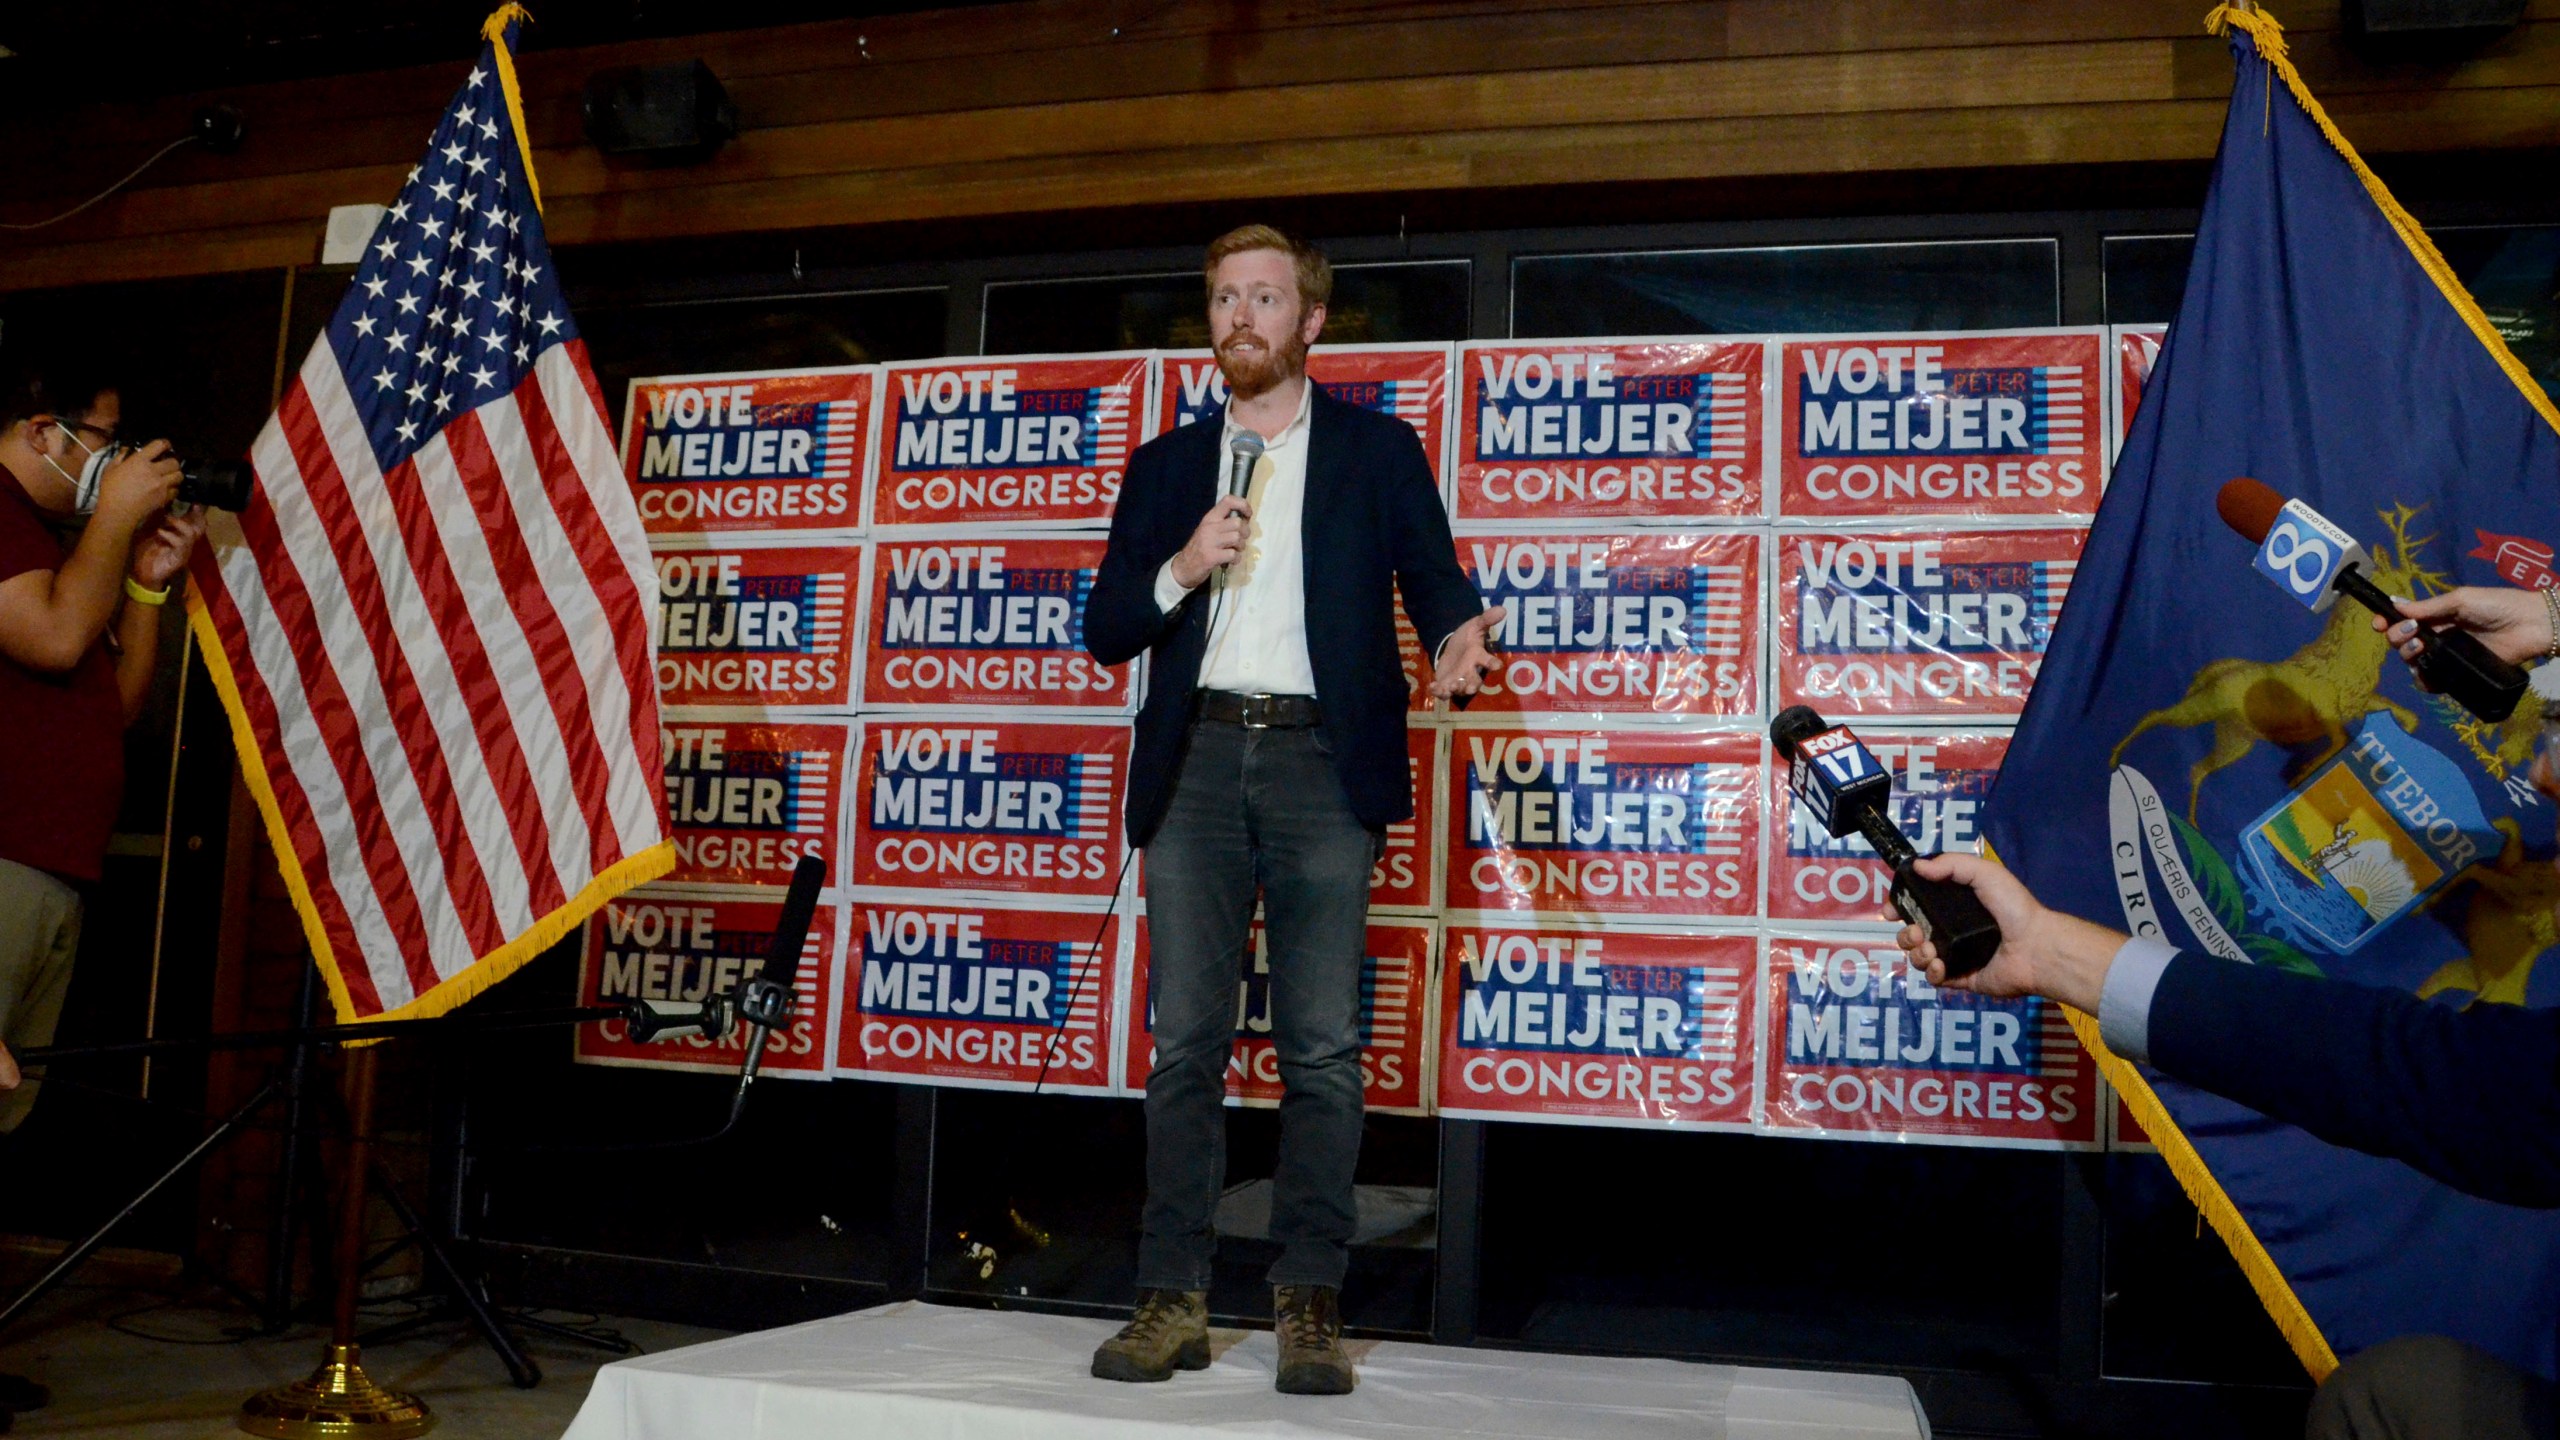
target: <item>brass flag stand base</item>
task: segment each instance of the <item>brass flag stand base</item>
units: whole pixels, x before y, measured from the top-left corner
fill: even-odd
[[[430,1431],[436,1421],[423,1401],[416,1396],[380,1388],[363,1372],[357,1345],[331,1344],[323,1364],[305,1379],[255,1394],[241,1405],[238,1429],[273,1440],[329,1440],[333,1437],[376,1437],[380,1440],[407,1440]]]

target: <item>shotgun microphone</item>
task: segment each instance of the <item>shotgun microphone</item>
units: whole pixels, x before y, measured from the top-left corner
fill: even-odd
[[[1830,724],[1808,706],[1794,706],[1780,713],[1770,725],[1771,740],[1788,763],[1791,792],[1836,837],[1860,833],[1892,871],[1891,898],[1896,909],[1934,943],[1950,977],[1972,974],[1988,963],[2001,944],[2001,931],[1970,887],[1951,881],[1932,880],[1916,873],[1917,852],[1890,817],[1891,776],[1849,729]]]
[[[2227,525],[2259,547],[2252,567],[2314,613],[2325,611],[2340,593],[2394,624],[2405,618],[2390,596],[2368,578],[2369,557],[2351,536],[2298,499],[2288,500],[2260,481],[2240,476],[2226,483],[2217,494],[2216,509]],[[2447,695],[2483,721],[2498,723],[2510,717],[2530,682],[2526,672],[2491,653],[2475,636],[2452,626],[2433,630],[2421,623],[2415,632],[2422,651],[2413,666],[2426,688]]]

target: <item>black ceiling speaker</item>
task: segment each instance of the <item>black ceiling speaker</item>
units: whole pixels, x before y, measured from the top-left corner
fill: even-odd
[[[723,86],[705,62],[695,61],[604,70],[591,75],[584,93],[585,132],[600,152],[660,163],[688,163],[706,159],[737,132],[737,112]]]
[[[2523,19],[2528,0],[2344,0],[2341,15],[2343,40],[2360,56],[2372,62],[2450,60],[2479,48],[2514,28]]]

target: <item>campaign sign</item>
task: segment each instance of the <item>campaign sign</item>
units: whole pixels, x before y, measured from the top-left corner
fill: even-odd
[[[2104,355],[2100,331],[2077,329],[1984,334],[1829,337],[1784,342],[1780,362],[1780,513],[1791,518],[1951,516],[2088,516],[2097,508],[2107,452],[2101,416]]]
[[[1760,540],[1757,535],[1690,530],[1458,536],[1459,564],[1488,602],[1505,607],[1496,638],[1500,661],[1471,710],[1536,714],[1632,714],[1682,718],[1749,715],[1759,711]]]
[[[1755,734],[1707,734],[1636,730],[1460,728],[1450,734],[1444,906],[1457,910],[1646,915],[1670,918],[1751,918],[1759,904],[1759,840],[1764,806],[1762,740]]]
[[[1909,969],[1902,952],[1883,937],[1787,937],[1770,939],[1764,1006],[1765,1122],[1773,1130],[2030,1147],[2097,1148],[2103,1116],[2094,1062],[2079,1045],[2059,1004],[2032,997],[1998,1000],[1933,987]]]
[[[1047,724],[1010,720],[908,720],[874,716],[866,725],[855,780],[853,878],[857,886],[920,890],[997,891],[1107,899],[1121,856],[1122,814],[1131,735],[1127,725]]]
[[[1996,532],[1787,533],[1778,534],[1775,633],[1777,655],[1775,707],[1808,704],[1837,722],[1847,715],[1887,715],[1905,718],[2019,714],[2040,667],[2085,537],[2079,529],[2045,528]]]
[[[1306,357],[1307,376],[1332,399],[1405,420],[1415,429],[1436,482],[1445,482],[1445,440],[1450,348],[1441,342],[1342,346],[1317,345]],[[1230,392],[1213,354],[1200,352],[1169,352],[1162,356],[1162,381],[1156,404],[1156,435],[1223,412]]]
[[[624,426],[623,463],[644,528],[651,535],[748,530],[772,532],[849,531],[859,527],[878,371],[867,366],[846,369],[653,378],[632,382]]]
[[[873,707],[1035,706],[1126,712],[1135,695],[1134,667],[1103,668],[1085,652],[1082,629],[1085,606],[1107,544],[1099,537],[882,539],[874,548],[868,585],[868,665],[865,700]]]
[[[858,667],[849,651],[855,591],[864,546],[855,542],[830,547],[734,548],[655,552],[651,558],[659,578],[656,636],[661,701],[671,707],[850,710],[856,704]]]
[[[1440,833],[1436,785],[1439,732],[1429,727],[1408,728],[1408,772],[1415,812],[1412,818],[1386,825],[1384,850],[1372,870],[1370,904],[1376,908],[1395,910],[1431,910],[1433,903],[1431,891],[1435,870],[1434,842]]]
[[[1439,1114],[1457,1117],[1695,1128],[1740,1128],[1749,1125],[1753,1104],[1757,942],[1749,936],[1666,935],[1570,926],[1527,928],[1451,926],[1444,944],[1439,990]]]
[[[762,971],[782,909],[781,899],[679,898],[644,886],[605,904],[587,925],[580,970],[579,1004],[591,1006],[640,999],[690,1005],[718,993],[733,992]],[[831,901],[817,905],[794,980],[795,1003],[787,1026],[767,1034],[763,1073],[823,1079],[830,1064],[828,1046],[839,961],[839,907]],[[579,1063],[729,1073],[739,1069],[750,1030],[741,1024],[717,1041],[696,1035],[639,1043],[619,1020],[575,1027],[573,1056]]]
[[[1454,517],[1461,521],[1756,518],[1763,513],[1764,344],[1757,340],[1569,340],[1462,345]]]
[[[1427,918],[1371,918],[1361,967],[1359,1039],[1365,1109],[1373,1112],[1424,1115],[1429,1103],[1428,976],[1434,926]],[[1227,1073],[1228,1103],[1259,1108],[1277,1107],[1284,1092],[1273,1030],[1271,963],[1264,925],[1257,915],[1240,959],[1237,1022]],[[1153,1062],[1150,926],[1143,917],[1137,923],[1129,1002],[1124,1006],[1123,1091],[1143,1095]]]
[[[2116,364],[2116,439],[2118,448],[2130,431],[2148,378],[2157,361],[2167,333],[2166,326],[2121,326],[2113,329]]]
[[[944,526],[958,524],[1025,526],[1091,525],[1108,520],[1133,448],[1146,394],[1148,355],[1132,353],[1092,356],[942,360],[884,366],[881,392],[886,421],[880,426],[868,522],[875,526]]]
[[[787,888],[804,854],[826,859],[830,886],[843,883],[844,871],[838,851],[842,787],[854,727],[847,723],[770,723],[668,720],[661,727],[665,790],[678,864],[665,883]]]
[[[1855,734],[1893,780],[1888,814],[1922,855],[1944,851],[1977,852],[1979,815],[2008,744],[2008,733],[1975,730],[1929,732],[1862,727]],[[1834,837],[1806,805],[1788,800],[1787,762],[1772,753],[1769,847],[1770,873],[1767,912],[1771,919],[1887,923],[1891,874],[1862,835]]]
[[[856,902],[852,911],[836,1058],[837,1074],[938,1084],[1090,1094],[1110,1094],[1108,1013],[1117,981],[1120,920],[1079,911],[996,908],[982,903],[921,898]]]

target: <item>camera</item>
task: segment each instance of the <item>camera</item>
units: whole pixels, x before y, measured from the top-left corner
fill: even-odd
[[[189,459],[181,462],[181,479],[174,496],[176,503],[207,506],[237,513],[245,509],[253,498],[254,472],[245,460],[210,461]],[[84,490],[92,501],[95,493],[93,476],[102,476],[105,471],[141,447],[130,443],[118,443],[99,453],[84,476]]]
[[[237,513],[247,508],[252,498],[255,474],[247,462],[239,460],[212,461],[193,460],[182,462],[181,479],[175,498],[182,503],[207,506]]]

